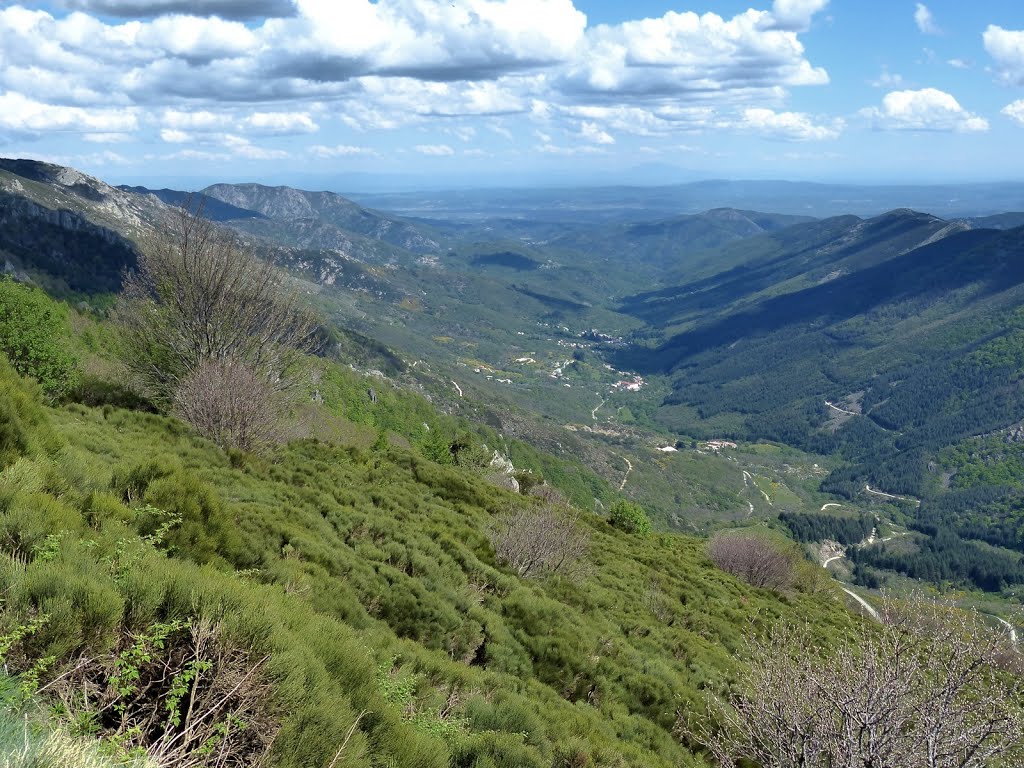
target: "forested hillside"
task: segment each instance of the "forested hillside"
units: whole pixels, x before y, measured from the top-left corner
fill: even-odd
[[[663,341],[647,348],[636,345],[620,358],[643,371],[651,365],[670,374],[675,388],[652,418],[685,433],[774,440],[844,460],[821,484],[821,489],[851,502],[890,501],[905,505],[895,517],[926,535],[925,549],[910,555],[905,543],[859,552],[860,561],[937,582],[956,582],[995,591],[1024,579],[1018,554],[984,547],[977,541],[1021,552],[1019,492],[1011,478],[1017,428],[1024,416],[1020,330],[1024,285],[1024,230],[970,229],[965,222],[948,222],[908,212],[896,212],[867,222],[844,219],[805,224],[749,242],[743,256],[736,246],[704,259],[706,278],[629,299],[623,307],[666,335]]]

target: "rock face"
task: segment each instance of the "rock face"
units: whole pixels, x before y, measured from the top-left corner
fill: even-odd
[[[20,269],[44,272],[66,283],[67,287],[76,292],[114,292],[120,289],[123,273],[136,264],[137,254],[135,246],[117,232],[93,223],[80,214],[67,210],[53,210],[24,197],[0,192],[0,249],[5,257],[5,267],[16,274],[21,274]]]
[[[215,184],[203,190],[203,194],[242,209],[255,211],[272,220],[302,224],[306,232],[329,229],[331,238],[337,238],[340,230],[387,243],[418,254],[436,252],[440,247],[439,243],[428,234],[412,225],[365,208],[339,195],[329,192],[310,192],[283,186],[272,187],[255,184]],[[301,244],[305,247],[326,247],[311,239]]]

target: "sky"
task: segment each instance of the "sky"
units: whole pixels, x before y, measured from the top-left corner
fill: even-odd
[[[203,181],[322,182],[369,188],[534,183],[663,183],[704,178],[763,178],[871,183],[1024,181],[1024,2],[1020,0],[752,0],[680,0],[191,0],[56,0],[30,3],[0,1],[0,156],[31,157],[71,165],[108,180],[156,185]]]

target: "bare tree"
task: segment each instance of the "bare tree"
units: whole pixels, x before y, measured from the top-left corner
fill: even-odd
[[[125,361],[150,396],[170,403],[179,385],[206,361],[236,360],[281,388],[287,385],[297,351],[311,351],[316,346],[316,321],[282,271],[240,246],[231,234],[203,217],[201,207],[196,213],[190,203],[175,212],[173,229],[155,238],[142,250],[137,271],[127,278],[119,312],[125,330]]]
[[[539,577],[551,574],[572,575],[585,555],[589,544],[589,534],[578,521],[578,517],[568,509],[560,509],[547,504],[537,508],[525,510],[510,509],[497,519],[491,529],[491,540],[498,558],[509,565],[523,578]]]
[[[714,564],[719,568],[740,578],[754,586],[763,588],[780,589],[790,586],[794,581],[795,567],[793,554],[762,534],[748,533],[722,532],[713,537],[708,544],[708,554]]]
[[[712,726],[693,727],[683,715],[678,727],[691,741],[704,746],[717,765],[726,768],[755,765],[764,768],[1016,768],[1024,765],[1024,719],[1020,697],[1022,690],[1018,657],[1008,656],[1005,636],[986,627],[978,616],[915,598],[908,603],[885,599],[879,624],[867,623],[831,648],[822,646],[805,627],[779,626],[765,638],[750,640],[750,665],[727,700],[711,700]]]
[[[258,374],[244,363],[230,359],[226,360],[204,360],[181,382],[174,396],[173,409],[177,416],[191,425],[200,434],[225,449],[234,448],[252,452],[284,440],[283,422],[288,410],[288,405],[283,395],[266,376]]]

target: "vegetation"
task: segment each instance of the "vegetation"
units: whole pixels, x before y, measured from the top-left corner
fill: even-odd
[[[783,589],[793,585],[796,578],[797,555],[792,549],[764,534],[743,532],[721,532],[713,537],[708,544],[708,553],[713,563],[719,568],[740,578],[753,586],[772,589]]]
[[[502,565],[487,536],[510,509],[527,518],[546,505],[498,490],[475,469],[441,465],[397,447],[355,448],[301,440],[276,451],[272,462],[223,452],[162,415],[76,405],[48,413],[35,394],[4,367],[0,403],[17,418],[5,449],[0,486],[0,588],[6,596],[0,634],[10,639],[5,662],[23,684],[54,703],[70,728],[126,750],[160,754],[185,745],[196,760],[209,740],[251,765],[269,742],[268,765],[328,765],[341,752],[336,765],[550,765],[566,762],[649,766],[685,764],[687,751],[672,734],[674,710],[698,706],[701,688],[717,688],[732,672],[739,625],[753,618],[810,621],[824,633],[848,620],[837,602],[797,592],[786,602],[709,569],[698,540],[622,535],[597,517],[579,514],[576,527],[591,540],[578,583],[557,576],[523,581]],[[191,729],[187,701],[211,702],[201,723],[217,732]],[[217,696],[216,685],[243,680],[248,696]]]
[[[139,257],[138,271],[128,278],[119,314],[125,333],[124,359],[148,395],[164,402],[172,402],[179,387],[191,377],[244,372],[270,380],[278,389],[287,387],[299,352],[313,350],[317,342],[313,334],[316,322],[282,272],[250,250],[239,246],[230,235],[186,206],[176,210],[174,231],[156,236]],[[210,361],[230,367],[201,370]]]
[[[778,518],[789,528],[797,542],[817,542],[827,540],[833,540],[844,545],[856,544],[868,538],[877,523],[870,515],[860,515],[855,517],[815,513],[802,513],[782,512]]]
[[[639,504],[621,499],[613,504],[609,511],[609,522],[614,527],[631,534],[645,535],[651,532],[651,522],[643,508]]]
[[[768,768],[855,768],[874,764],[910,768],[985,768],[998,765],[1017,765],[1024,757],[1024,712],[1020,704],[1020,661],[1005,639],[992,633],[977,616],[953,611],[917,598],[906,605],[887,599],[880,615],[880,627],[866,626],[845,636],[836,647],[824,647],[802,627],[778,627],[766,637],[750,640],[750,665],[726,701],[712,701],[718,726],[690,731],[687,716],[680,717],[681,730],[696,736],[721,768],[752,764]]]
[[[49,398],[58,400],[65,396],[74,385],[77,378],[76,361],[68,346],[67,312],[64,308],[50,300],[41,290],[17,283],[6,277],[0,279],[0,349],[17,371],[38,381]]]

